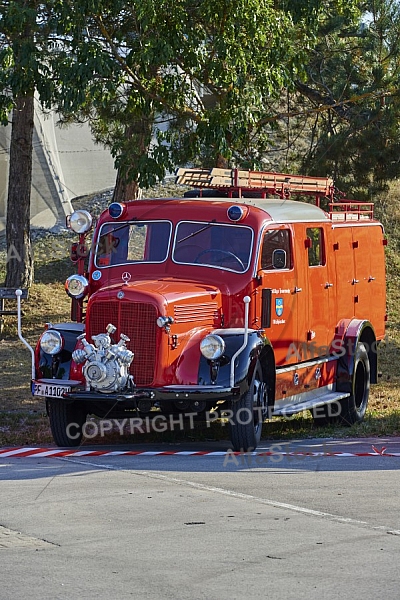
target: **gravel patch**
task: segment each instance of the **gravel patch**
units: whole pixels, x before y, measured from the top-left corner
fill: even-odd
[[[72,201],[72,205],[75,210],[81,209],[88,210],[92,216],[96,218],[108,207],[112,200],[113,193],[113,189],[109,189],[95,194],[76,197]],[[182,197],[184,193],[188,188],[180,185],[176,185],[173,181],[166,181],[143,191],[143,198]],[[64,222],[60,222],[50,229],[39,227],[31,227],[31,239],[34,245],[38,242],[54,236],[63,237],[70,235],[70,231],[66,226]],[[6,240],[5,236],[0,236],[0,261],[2,257],[1,252],[5,252],[6,248]]]

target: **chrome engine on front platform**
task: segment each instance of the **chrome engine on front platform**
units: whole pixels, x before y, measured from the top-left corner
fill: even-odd
[[[83,373],[87,383],[87,390],[92,389],[104,393],[123,391],[127,386],[130,377],[129,372],[130,365],[134,357],[134,353],[129,350],[126,346],[126,342],[131,340],[123,334],[120,334],[120,341],[116,344],[112,344],[110,336],[116,331],[116,327],[109,323],[106,328],[107,333],[92,336],[94,345],[89,343],[83,334],[77,338],[82,341],[83,349],[78,349],[73,352],[72,357],[77,364],[86,363],[83,368]]]

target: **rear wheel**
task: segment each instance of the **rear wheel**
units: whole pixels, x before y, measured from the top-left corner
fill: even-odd
[[[368,403],[370,387],[370,365],[367,351],[365,345],[360,341],[356,347],[354,358],[354,365],[351,386],[351,395],[341,401],[341,405],[342,409],[340,417],[342,424],[350,426],[356,423],[360,423],[364,418]]]
[[[234,451],[240,451],[247,452],[255,449],[259,443],[261,438],[263,421],[267,417],[268,411],[268,402],[267,387],[263,379],[262,368],[258,360],[254,371],[249,389],[238,401],[232,403],[233,416],[230,425],[230,436]]]
[[[351,380],[350,396],[331,404],[318,407],[311,411],[315,424],[321,426],[332,424],[340,424],[348,426],[361,422],[364,418],[368,403],[370,387],[370,365],[367,351],[363,343],[359,342],[355,348],[353,373]]]
[[[86,413],[81,406],[71,403],[66,403],[59,400],[47,399],[47,403],[51,430],[55,443],[61,447],[75,447],[80,445],[83,435],[82,429],[86,419]]]

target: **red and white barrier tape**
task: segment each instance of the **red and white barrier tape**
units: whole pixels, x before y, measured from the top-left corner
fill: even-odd
[[[68,450],[56,449],[37,448],[21,447],[0,449],[0,458],[10,457],[19,458],[33,457],[40,458],[80,457],[84,456],[89,457],[103,456],[101,457],[124,456],[145,456],[149,457],[156,456],[194,456],[223,457],[229,452],[233,455],[238,456],[244,455],[249,456],[264,456],[311,457],[335,457],[339,458],[366,457],[375,457],[379,456],[400,458],[400,452],[386,452],[386,448],[379,449],[372,445],[372,452],[357,452],[353,453],[347,452],[311,452],[299,451],[283,452],[273,451],[240,453],[242,452],[223,451],[143,451],[127,450],[121,451],[72,449]]]

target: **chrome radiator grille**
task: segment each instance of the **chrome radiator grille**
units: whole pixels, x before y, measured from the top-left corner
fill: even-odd
[[[150,304],[133,302],[97,301],[91,305],[86,318],[86,338],[90,342],[91,336],[106,332],[106,327],[110,322],[118,328],[113,337],[115,341],[119,340],[120,333],[127,335],[130,339],[126,346],[135,353],[130,369],[136,385],[141,386],[151,385],[154,378],[156,359],[156,342],[157,328],[156,321],[157,315],[156,308]]]

